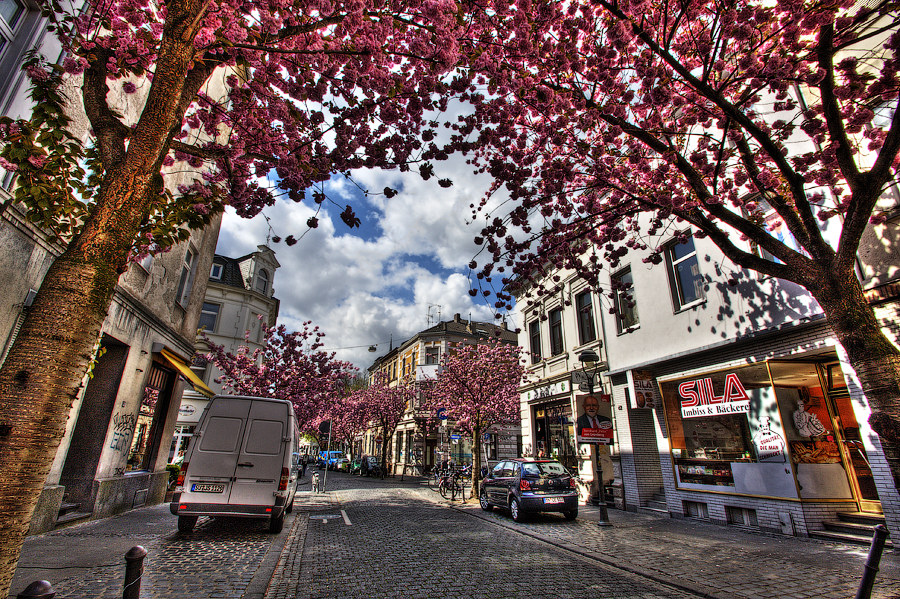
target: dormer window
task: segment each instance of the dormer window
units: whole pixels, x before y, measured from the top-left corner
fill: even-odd
[[[217,280],[221,280],[222,276],[223,268],[223,264],[214,263],[211,268],[210,279]]]
[[[269,273],[264,269],[260,269],[257,274],[255,290],[259,292],[264,294],[268,292],[269,286]]]

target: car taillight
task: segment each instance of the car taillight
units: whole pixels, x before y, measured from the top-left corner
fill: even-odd
[[[283,466],[279,486],[279,491],[283,491],[287,490],[288,486],[289,478],[289,469]]]
[[[521,491],[528,491],[533,490],[529,481],[525,479],[521,479],[520,481],[520,485],[519,486]]]
[[[176,486],[183,486],[185,482],[186,473],[189,465],[186,461],[182,465],[179,473],[176,480]]]
[[[569,481],[569,487],[574,489],[577,486],[574,478],[570,478]]]

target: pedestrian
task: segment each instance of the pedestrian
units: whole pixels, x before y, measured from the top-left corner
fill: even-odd
[[[305,472],[308,462],[308,454],[304,453],[301,460],[301,475],[300,473],[301,478],[305,477]]]

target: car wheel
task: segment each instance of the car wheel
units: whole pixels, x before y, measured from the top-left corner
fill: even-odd
[[[564,512],[564,515],[567,520],[573,520],[577,518],[578,514],[578,510],[576,507],[575,509]]]
[[[178,516],[178,528],[179,532],[188,533],[192,532],[195,525],[198,519],[198,516]]]
[[[514,497],[510,501],[509,507],[511,516],[513,520],[517,522],[522,522],[525,518],[525,514],[521,511],[521,507],[518,499]]]
[[[482,510],[489,512],[492,510],[492,506],[488,500],[486,492],[482,489],[480,493],[479,501]]]
[[[274,534],[278,534],[283,530],[285,515],[286,514],[282,511],[280,515],[276,517],[273,513],[270,522],[269,531]]]

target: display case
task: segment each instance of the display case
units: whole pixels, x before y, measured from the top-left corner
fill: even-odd
[[[730,461],[722,460],[698,459],[682,458],[675,461],[680,483],[716,486],[734,486],[734,480]]]

